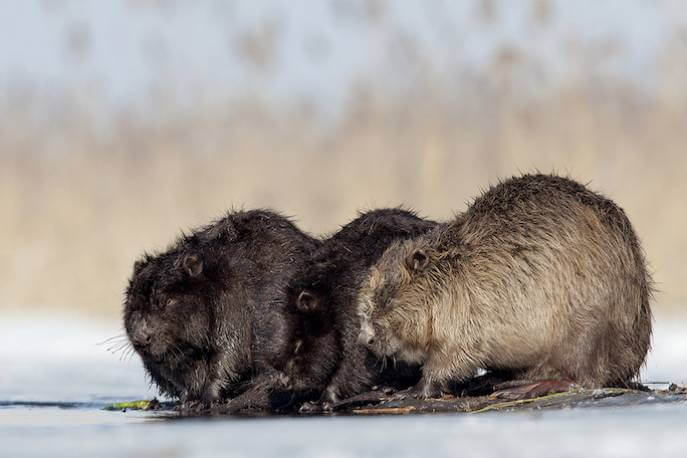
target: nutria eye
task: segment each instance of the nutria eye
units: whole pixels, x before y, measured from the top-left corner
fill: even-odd
[[[163,310],[175,304],[177,300],[169,298],[171,299],[160,299],[157,304],[158,304],[158,309]]]

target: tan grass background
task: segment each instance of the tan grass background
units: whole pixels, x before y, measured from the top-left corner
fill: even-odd
[[[237,115],[210,108],[199,117],[177,116],[156,124],[119,122],[111,134],[99,137],[87,119],[71,119],[59,130],[21,124],[20,129],[6,128],[0,137],[2,153],[0,251],[1,307],[71,307],[94,312],[117,313],[132,262],[144,250],[163,249],[181,230],[203,224],[232,207],[270,206],[295,217],[302,228],[313,233],[332,231],[355,215],[355,210],[404,203],[433,218],[444,219],[465,208],[466,200],[500,178],[532,170],[555,171],[581,180],[615,199],[628,213],[642,240],[661,292],[657,298],[660,307],[681,306],[687,297],[687,236],[685,113],[667,104],[652,102],[637,110],[632,93],[620,93],[603,100],[581,88],[567,88],[533,104],[518,106],[506,97],[490,101],[498,105],[474,110],[442,105],[440,98],[409,102],[372,101],[354,108],[343,122],[327,132],[316,131],[306,116],[264,113],[254,106],[250,114]]]

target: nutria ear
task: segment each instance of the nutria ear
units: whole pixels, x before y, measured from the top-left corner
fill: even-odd
[[[297,309],[302,312],[307,313],[316,312],[319,308],[320,302],[318,297],[314,294],[304,289],[299,295],[296,302]]]
[[[201,274],[203,270],[203,263],[201,259],[197,255],[191,254],[186,254],[183,260],[183,267],[190,277],[195,277]]]
[[[414,271],[418,271],[424,269],[427,265],[429,263],[429,259],[425,250],[419,249],[410,255],[407,260],[407,264],[410,270]]]

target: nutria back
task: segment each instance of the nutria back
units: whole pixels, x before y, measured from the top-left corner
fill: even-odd
[[[496,186],[475,201],[466,214],[458,235],[463,244],[477,246],[498,243],[501,254],[509,252],[518,268],[510,270],[519,282],[527,277],[549,280],[548,302],[552,305],[557,327],[567,327],[570,340],[587,336],[589,341],[580,345],[580,352],[569,358],[574,366],[587,364],[594,367],[578,367],[578,374],[586,373],[592,385],[625,385],[637,376],[650,347],[652,318],[650,304],[652,293],[652,282],[638,238],[624,211],[611,200],[570,179],[540,174],[509,180]],[[560,314],[557,306],[576,308],[571,315]],[[599,316],[608,312],[612,317]],[[547,288],[543,283],[538,288]]]
[[[251,210],[228,213],[224,218],[181,237],[164,252],[145,256],[137,262],[126,292],[124,319],[126,331],[153,382],[158,386],[162,394],[187,400],[211,401],[232,395],[249,385],[252,377],[267,370],[283,345],[285,289],[291,276],[319,242],[303,233],[289,219],[269,210]]]
[[[359,311],[364,319],[362,334],[375,337],[371,347],[380,353],[397,352],[426,363],[424,370],[436,380],[451,378],[466,379],[479,367],[513,371],[530,378],[569,378],[587,386],[625,385],[637,376],[649,349],[651,333],[651,282],[637,236],[623,210],[608,199],[569,179],[547,175],[527,175],[500,183],[479,196],[465,213],[418,239],[391,247],[373,269],[364,286]]]

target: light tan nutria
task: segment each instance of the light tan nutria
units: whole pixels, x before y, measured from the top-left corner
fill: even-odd
[[[623,210],[606,198],[569,179],[546,175],[528,175],[507,180],[493,187],[476,200],[465,213],[425,235],[392,245],[371,269],[359,292],[360,340],[378,355],[423,364],[423,375],[415,394],[427,397],[440,393],[451,382],[462,381],[472,376],[478,368],[505,371],[522,380],[565,379],[586,387],[628,385],[638,374],[650,346],[652,284],[638,240]]]

